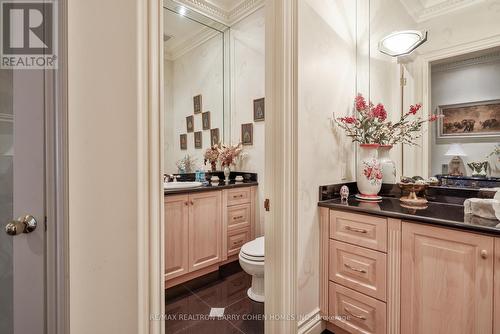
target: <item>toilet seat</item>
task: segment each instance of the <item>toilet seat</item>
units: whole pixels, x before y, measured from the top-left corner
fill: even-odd
[[[264,237],[259,237],[257,238],[244,244],[241,248],[240,253],[244,254],[246,258],[251,259],[251,260],[256,257],[257,261],[261,261],[258,259],[264,259]]]
[[[240,252],[240,257],[246,260],[254,262],[264,262],[265,258],[263,257],[259,257],[251,256],[242,252]]]

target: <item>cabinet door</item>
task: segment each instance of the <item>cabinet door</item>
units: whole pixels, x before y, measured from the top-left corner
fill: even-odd
[[[189,213],[189,266],[191,272],[211,265],[221,261],[221,250],[222,226],[221,222],[222,218],[221,192],[215,191],[189,195],[190,206]]]
[[[493,238],[476,234],[410,223],[403,223],[402,230],[402,264],[401,287],[401,333],[407,333],[474,334],[492,333],[493,311]]]
[[[187,195],[181,195],[179,196],[169,196],[165,197],[165,278],[169,279],[180,276],[187,273],[189,268],[188,257],[188,231],[189,223],[188,219],[189,213],[189,203]]]

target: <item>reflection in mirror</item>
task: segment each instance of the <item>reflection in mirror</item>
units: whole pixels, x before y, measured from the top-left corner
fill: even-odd
[[[224,116],[228,107],[225,103],[224,46],[224,33],[227,27],[200,14],[183,7],[172,1],[164,1],[164,45],[165,119],[165,162],[164,169],[167,174],[195,172],[203,166],[203,155],[206,149],[223,140],[225,127]]]
[[[434,125],[431,134],[431,171],[432,175],[443,174],[448,174],[453,176],[496,177],[500,176],[498,156],[492,153],[500,139],[500,48],[494,48],[448,58],[431,63],[431,108],[437,113],[443,115],[442,119]]]
[[[499,68],[495,59],[500,43],[500,25],[498,21],[500,10],[493,1],[457,1],[383,0],[358,0],[359,12],[369,19],[369,26],[362,30],[370,36],[357,50],[370,50],[357,55],[363,57],[369,68],[369,73],[364,78],[365,82],[358,83],[359,91],[375,103],[381,102],[385,105],[389,120],[396,121],[416,103],[422,103],[423,108],[416,114],[424,120],[439,112],[445,116],[431,125],[424,124],[422,136],[415,146],[399,145],[392,148],[390,156],[397,166],[397,177],[419,175],[425,177],[441,174],[449,174],[460,160],[459,172],[466,176],[498,177],[498,147],[494,153],[495,145],[500,142],[496,126],[500,119],[497,109],[496,100],[500,100]],[[395,31],[419,31],[427,40],[407,55],[394,57],[380,51],[380,42]],[[456,144],[459,144],[465,155],[457,158]],[[488,161],[488,167],[485,173],[483,161]]]

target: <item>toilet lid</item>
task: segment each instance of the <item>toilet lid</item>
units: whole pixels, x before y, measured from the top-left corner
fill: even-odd
[[[244,244],[241,249],[241,252],[252,257],[264,257],[264,237],[259,237],[255,239],[254,240]]]

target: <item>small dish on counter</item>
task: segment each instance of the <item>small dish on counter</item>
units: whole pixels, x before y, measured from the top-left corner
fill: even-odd
[[[423,182],[417,182],[412,183],[408,183],[398,182],[399,188],[410,193],[406,196],[402,196],[400,199],[401,202],[407,205],[414,207],[419,207],[424,206],[428,203],[427,199],[422,197],[418,197],[416,194],[428,188],[428,184]]]

